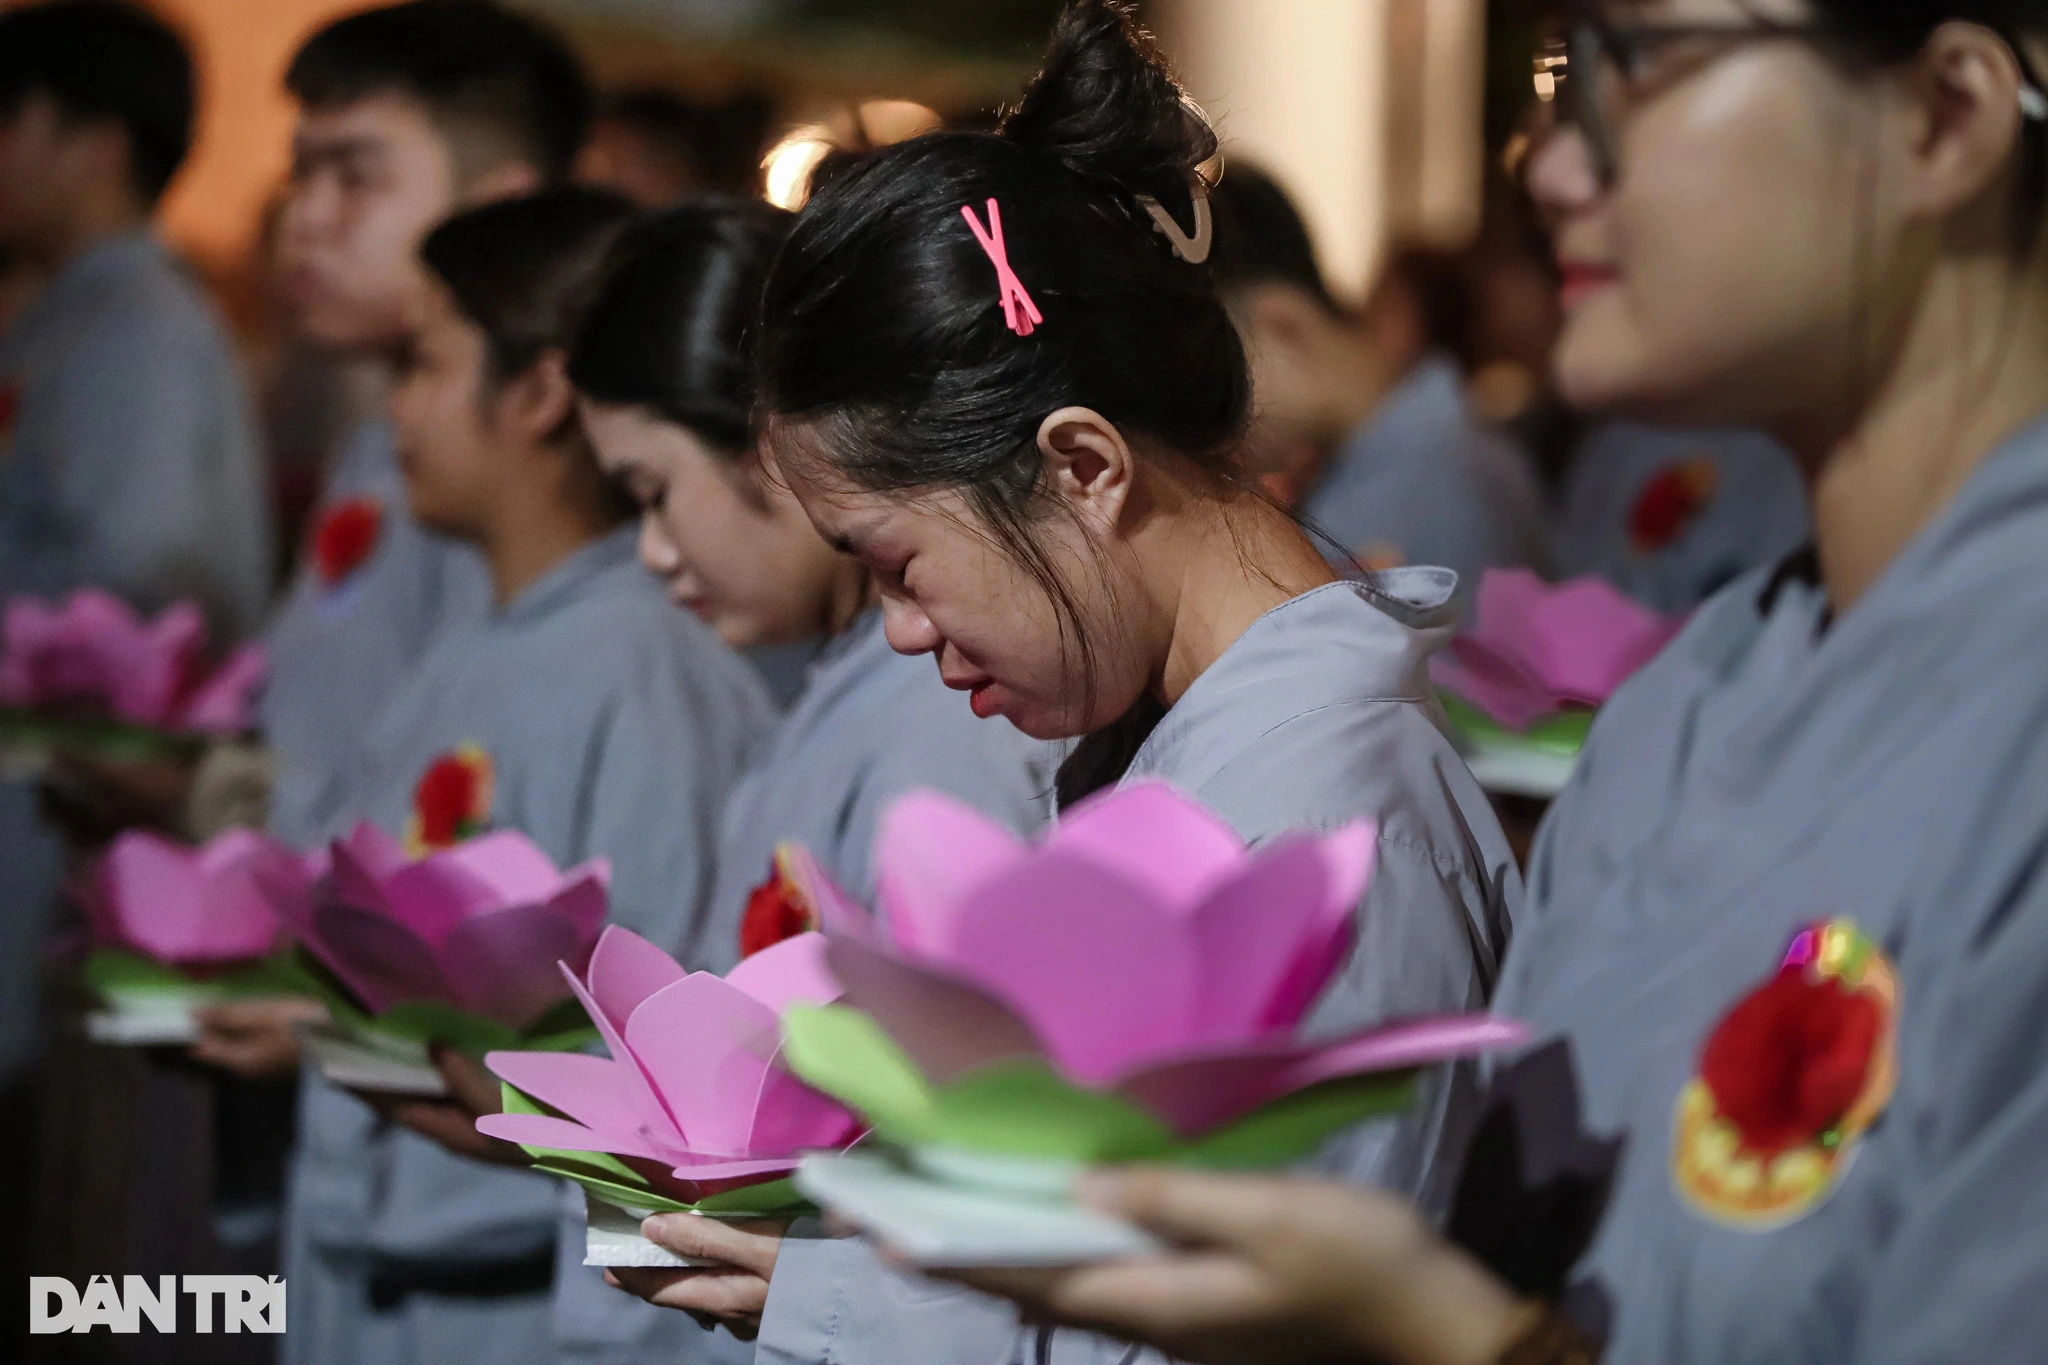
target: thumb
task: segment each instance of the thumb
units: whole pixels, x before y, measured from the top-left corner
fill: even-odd
[[[1284,1222],[1288,1206],[1305,1196],[1300,1182],[1285,1179],[1227,1176],[1176,1168],[1143,1167],[1091,1172],[1081,1183],[1082,1200],[1179,1245],[1233,1248],[1261,1240],[1277,1223]]]

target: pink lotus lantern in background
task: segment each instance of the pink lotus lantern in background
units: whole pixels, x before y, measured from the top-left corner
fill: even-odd
[[[530,1027],[570,997],[555,965],[562,959],[579,967],[588,960],[607,913],[608,866],[600,860],[564,872],[516,831],[487,834],[413,862],[396,839],[367,822],[331,845],[329,871],[304,895],[280,886],[272,900],[296,937],[373,1014],[422,1003],[451,1008],[501,1026],[485,1033],[501,1038]]]
[[[1683,620],[1664,617],[1636,603],[1602,580],[1584,577],[1553,586],[1528,570],[1487,570],[1478,589],[1475,628],[1453,640],[1447,653],[1432,661],[1432,679],[1513,731],[1525,730],[1539,718],[1569,707],[1595,708],[1603,704],[1622,683],[1652,659],[1682,627]]]
[[[234,828],[197,849],[146,831],[127,831],[115,839],[100,862],[88,893],[81,897],[99,945],[128,950],[171,966],[201,966],[248,961],[267,956],[278,944],[282,927],[271,901],[280,891],[303,896],[315,872],[286,845],[255,831]]]
[[[233,734],[254,727],[254,695],[263,681],[266,663],[260,646],[245,646],[210,673],[201,666],[207,631],[199,609],[188,601],[175,604],[147,621],[120,599],[89,587],[73,594],[57,607],[23,595],[8,601],[4,615],[4,649],[0,649],[0,704],[17,710],[87,718],[104,718],[171,732]]]
[[[804,1150],[843,1147],[860,1127],[846,1108],[817,1093],[777,1066],[779,1011],[793,1002],[828,1002],[838,991],[823,967],[821,938],[815,933],[785,940],[743,961],[724,978],[705,972],[687,973],[660,948],[615,925],[605,931],[581,980],[564,963],[563,972],[610,1049],[610,1058],[564,1053],[492,1052],[485,1062],[505,1083],[560,1114],[503,1113],[478,1120],[480,1131],[538,1150],[603,1153],[669,1168],[678,1182],[658,1182],[655,1191],[692,1201],[710,1191],[776,1180],[794,1170]]]

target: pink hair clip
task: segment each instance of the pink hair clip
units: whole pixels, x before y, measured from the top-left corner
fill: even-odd
[[[1001,304],[1007,325],[1019,336],[1028,336],[1044,318],[1008,262],[997,200],[992,197],[985,202],[989,223],[986,230],[973,212],[971,205],[962,205],[961,212],[996,271]]]

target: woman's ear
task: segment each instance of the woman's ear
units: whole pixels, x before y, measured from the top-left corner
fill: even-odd
[[[1036,436],[1048,491],[1087,524],[1106,536],[1113,533],[1121,517],[1137,473],[1135,456],[1115,425],[1090,408],[1067,406],[1045,417]]]
[[[499,424],[509,436],[534,444],[543,444],[555,439],[577,418],[576,392],[567,374],[565,353],[551,347],[526,369],[502,385],[496,403]]]
[[[1945,217],[1974,203],[1998,186],[2012,160],[2014,148],[2023,138],[2022,88],[2025,80],[2013,50],[2002,37],[1982,25],[1954,20],[1937,27],[1923,48],[1910,78],[1915,117],[1904,193],[1910,208],[1931,217]]]

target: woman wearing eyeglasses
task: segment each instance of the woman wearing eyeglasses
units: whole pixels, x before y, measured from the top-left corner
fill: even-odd
[[[1546,820],[1496,1009],[1529,1021],[1549,1048],[1496,1075],[1497,1104],[1467,1163],[1452,1244],[1391,1197],[1353,1188],[1144,1171],[1104,1179],[1093,1195],[1180,1248],[1160,1257],[1046,1273],[969,1275],[1050,1319],[1099,1328],[1202,1362],[1380,1360],[1426,1365],[1602,1360],[1681,1365],[2040,1360],[2048,1349],[2048,508],[2048,273],[2042,247],[2048,108],[2034,74],[2048,49],[2048,5],[1675,0],[1579,13],[1538,70],[1555,119],[1526,172],[1553,226],[1569,316],[1555,362],[1571,400],[1662,421],[1760,425],[1797,453],[1816,509],[1812,551],[1731,585],[1600,716],[1577,777]]]

